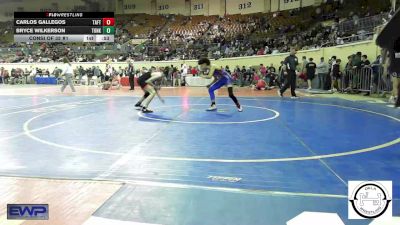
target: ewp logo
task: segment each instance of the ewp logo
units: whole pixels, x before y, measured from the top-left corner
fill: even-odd
[[[49,218],[49,210],[48,204],[8,204],[7,207],[7,219],[10,220],[48,220]]]

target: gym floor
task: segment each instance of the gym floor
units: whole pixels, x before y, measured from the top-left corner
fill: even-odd
[[[218,111],[214,112],[204,111],[210,105],[206,88],[162,88],[161,93],[167,101],[163,105],[156,97],[150,106],[154,114],[144,114],[135,110],[134,105],[142,93],[140,89],[131,92],[126,89],[103,91],[95,87],[79,86],[76,93],[60,93],[57,86],[12,86],[0,85],[0,224],[11,224],[6,219],[6,205],[12,203],[38,203],[49,204],[50,217],[49,221],[12,221],[14,225],[49,224],[53,225],[154,224],[172,225],[189,224],[282,225],[305,211],[336,214],[347,225],[372,225],[372,220],[348,220],[348,180],[393,180],[393,214],[400,217],[400,110],[390,107],[382,101],[371,98],[353,97],[348,95],[304,96],[296,100],[276,97],[276,91],[256,91],[245,88],[234,89],[245,111],[239,113],[230,99],[226,97],[226,90],[221,90],[217,96]]]

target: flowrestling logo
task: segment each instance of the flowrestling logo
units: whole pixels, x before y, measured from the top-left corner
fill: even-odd
[[[362,219],[385,218],[392,218],[392,181],[349,181],[348,190],[349,205],[348,206],[348,215],[349,219]]]

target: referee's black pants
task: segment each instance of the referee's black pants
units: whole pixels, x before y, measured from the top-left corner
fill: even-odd
[[[134,90],[134,75],[129,75],[129,79],[130,89],[133,90]]]
[[[284,85],[280,91],[283,94],[290,86],[291,90],[291,94],[293,97],[296,96],[295,90],[296,88],[296,72],[292,70],[289,70],[287,76],[285,80],[285,84]]]

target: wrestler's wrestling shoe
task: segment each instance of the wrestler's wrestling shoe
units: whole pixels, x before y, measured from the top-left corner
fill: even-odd
[[[217,108],[215,104],[211,105],[206,111],[213,111],[217,110]]]

